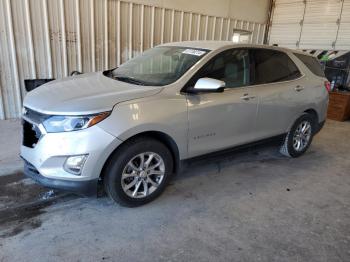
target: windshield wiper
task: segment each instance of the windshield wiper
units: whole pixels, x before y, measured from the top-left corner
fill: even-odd
[[[134,84],[139,85],[146,85],[146,83],[140,80],[138,80],[134,78],[126,76],[114,76],[113,75],[114,79],[125,82]]]

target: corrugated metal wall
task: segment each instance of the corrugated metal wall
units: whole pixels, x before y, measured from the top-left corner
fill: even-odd
[[[269,38],[269,43],[287,47],[301,49],[350,50],[350,0],[274,0],[273,7],[273,12]]]
[[[0,0],[0,119],[20,117],[22,100],[25,95],[24,79],[47,78],[60,78],[68,76],[70,72],[76,70],[84,72],[96,71],[114,67],[138,54],[144,50],[165,42],[192,40],[230,40],[234,28],[252,31],[251,43],[262,43],[266,25],[245,21],[240,21],[232,18],[208,16],[204,14],[182,11],[115,0]]]

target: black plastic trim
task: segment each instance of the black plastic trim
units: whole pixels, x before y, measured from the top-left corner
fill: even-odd
[[[183,160],[182,159],[180,169],[185,168],[192,162],[196,162],[204,160],[212,160],[229,154],[242,152],[247,149],[252,148],[253,148],[265,145],[274,146],[281,146],[284,141],[284,139],[286,135],[286,133],[278,135],[272,137],[241,145],[232,147],[225,149],[198,156],[193,157],[188,159]]]
[[[88,196],[92,196],[97,195],[97,191],[98,179],[89,180],[85,181],[71,181],[67,180],[53,179],[45,177],[39,173],[37,169],[31,164],[28,161],[24,160],[24,174],[38,183],[46,187],[51,188],[60,189],[66,191],[84,195]]]
[[[319,123],[318,124],[314,133],[314,134],[318,134],[316,133],[320,132],[320,130],[324,127],[326,120],[323,121]]]

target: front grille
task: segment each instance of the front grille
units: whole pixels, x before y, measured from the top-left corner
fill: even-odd
[[[39,128],[35,125],[25,120],[22,121],[23,127],[23,137],[22,144],[27,147],[34,148],[36,144],[37,144],[42,134]]]
[[[27,147],[34,148],[38,142],[42,135],[42,134],[38,126],[41,123],[50,117],[50,115],[43,114],[35,111],[26,107],[24,108],[23,117],[23,137],[22,144]]]

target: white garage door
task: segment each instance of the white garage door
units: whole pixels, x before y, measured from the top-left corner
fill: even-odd
[[[291,48],[308,49],[339,49],[350,50],[350,0],[297,0],[293,1],[287,0],[275,0],[273,8],[272,19],[269,36],[269,43]]]

